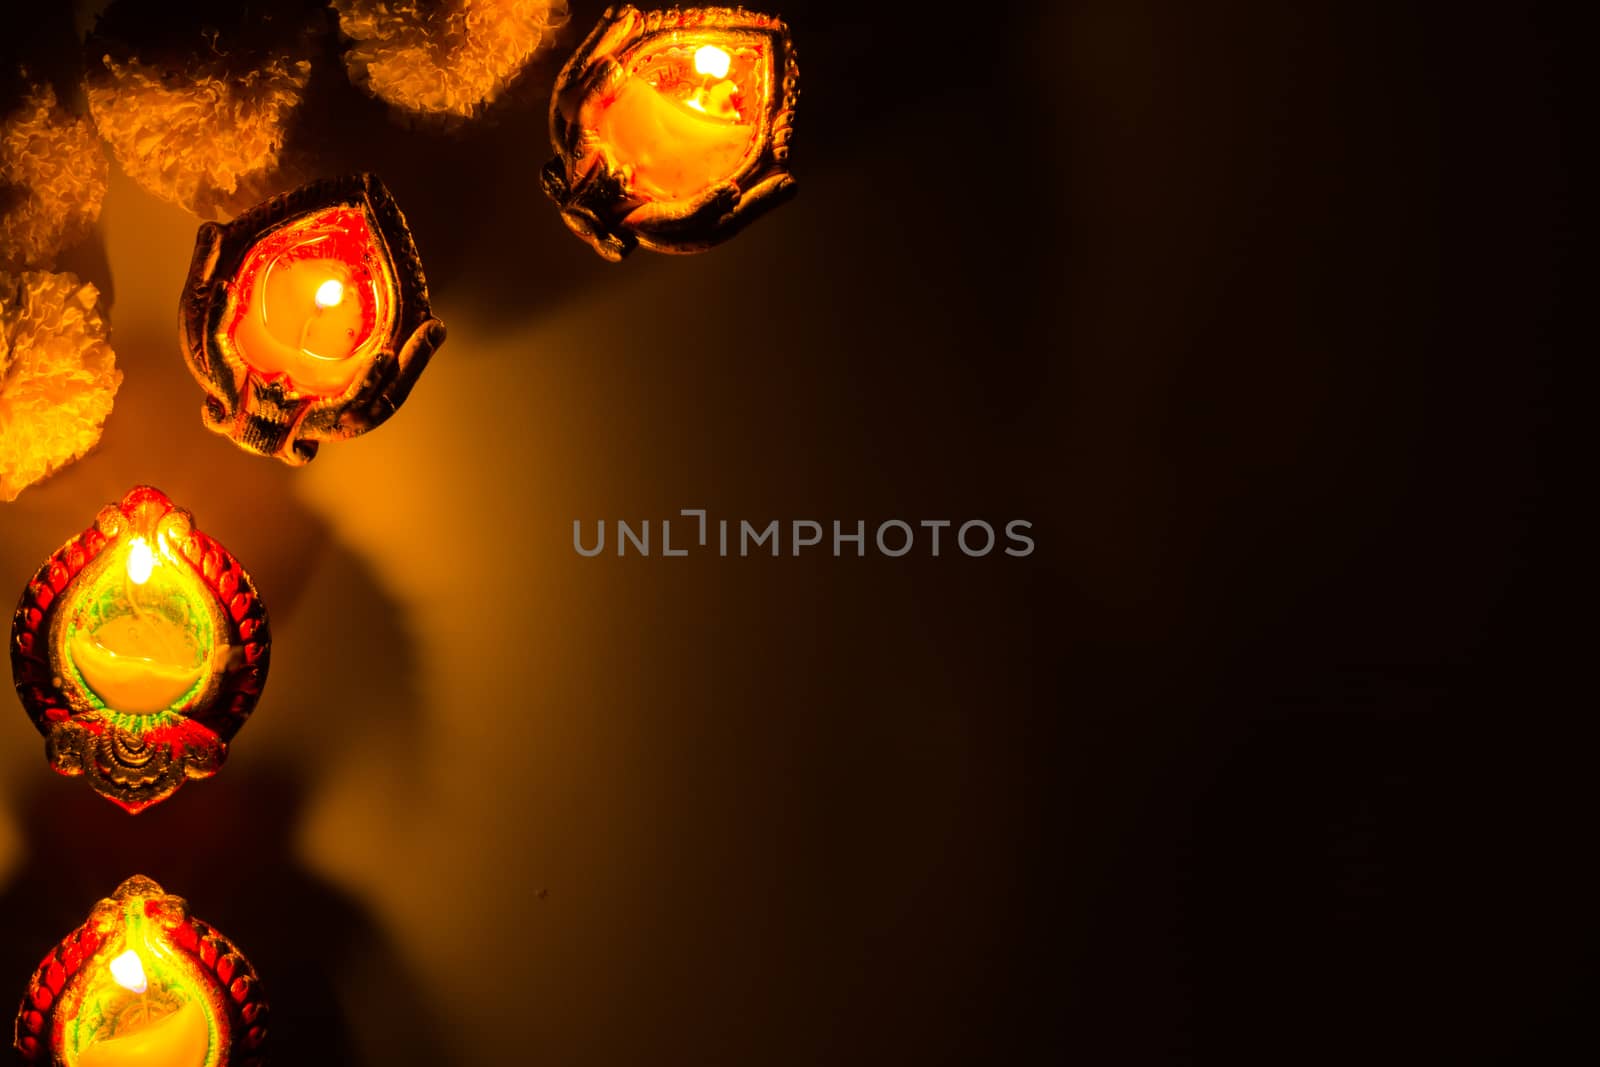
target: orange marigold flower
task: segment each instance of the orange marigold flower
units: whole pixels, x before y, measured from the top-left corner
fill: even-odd
[[[0,120],[0,270],[53,266],[57,254],[86,237],[101,211],[108,180],[109,164],[89,119],[75,116],[59,105],[54,89],[47,86],[29,86],[18,107]]]
[[[17,275],[0,272],[0,501],[11,501],[26,488],[86,454],[97,444],[122,380],[108,337],[108,325],[100,307],[98,290],[73,274],[30,271]]]
[[[352,39],[344,60],[353,80],[374,96],[405,112],[451,119],[470,118],[490,105],[510,84],[567,14],[565,0],[333,0],[343,34]]]
[[[326,16],[308,16],[303,2],[272,4],[273,17],[248,18],[248,10],[220,27],[183,17],[194,4],[175,5],[165,18],[140,17],[139,4],[113,3],[105,10],[87,42],[85,87],[91,116],[122,169],[145,190],[205,218],[226,218],[295,182],[278,174],[293,122],[305,98],[320,34],[326,34]]]

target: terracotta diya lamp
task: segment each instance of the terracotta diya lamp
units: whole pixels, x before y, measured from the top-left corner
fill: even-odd
[[[229,223],[202,224],[179,313],[184,349],[191,371],[208,393],[202,412],[206,425],[249,451],[300,466],[315,457],[321,442],[358,436],[382,424],[399,408],[445,336],[444,325],[431,315],[425,276],[405,219],[383,184],[372,174],[321,181],[267,201]]]
[[[259,1067],[263,1062],[268,1007],[251,964],[225,936],[190,914],[185,900],[167,894],[149,878],[133,877],[94,908],[88,920],[52,950],[31,979],[15,1023],[15,1046],[24,1064],[54,1067]]]
[[[270,634],[265,609],[248,574],[222,545],[194,527],[192,517],[155,488],[139,487],[99,513],[94,524],[53,553],[25,589],[13,620],[11,654],[16,689],[37,730],[46,738],[47,759],[59,774],[85,777],[96,791],[132,814],[168,798],[189,779],[215,775],[227,757],[228,744],[252,712],[264,686],[270,659]]]

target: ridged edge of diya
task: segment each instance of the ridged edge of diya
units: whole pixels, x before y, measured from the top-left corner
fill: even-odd
[[[252,713],[261,696],[270,662],[270,629],[264,605],[246,569],[219,542],[193,527],[192,516],[154,487],[140,486],[130,491],[121,502],[103,508],[92,525],[53,552],[26,587],[13,617],[11,657],[15,688],[34,725],[46,740],[46,755],[53,769],[67,777],[85,776],[96,791],[134,815],[171,796],[188,779],[214,776],[228,757],[228,744]],[[116,726],[99,711],[76,709],[52,663],[51,633],[54,616],[81,572],[130,528],[134,512],[147,505],[159,509],[158,516],[176,512],[184,529],[179,554],[209,593],[217,598],[230,642],[243,652],[222,674],[208,700],[177,725],[137,736]]]
[[[797,184],[788,167],[799,92],[799,63],[786,21],[742,8],[672,8],[644,12],[630,4],[610,7],[560,72],[551,98],[550,135],[557,154],[542,170],[542,187],[557,204],[568,227],[605,259],[617,263],[639,245],[668,254],[700,253],[731,238],[757,218],[793,195]],[[599,161],[589,161],[584,129],[578,119],[584,101],[616,75],[620,58],[663,34],[707,30],[761,32],[770,38],[779,90],[768,94],[757,137],[762,147],[736,174],[695,198],[651,202],[630,196],[622,178]]]
[[[168,936],[168,944],[189,959],[216,986],[208,992],[227,1015],[231,1047],[219,1063],[228,1067],[264,1067],[269,1008],[256,971],[245,956],[221,931],[190,915],[185,899],[168,894],[155,882],[140,875],[126,880],[111,897],[97,903],[88,920],[51,949],[30,980],[14,1023],[14,1046],[24,1064],[56,1065],[62,1062],[58,1054],[62,1021],[56,1018],[56,1008],[69,984],[96,955],[115,927],[121,910],[130,900],[144,898],[146,916],[161,923]]]
[[[406,219],[391,193],[375,174],[362,173],[317,181],[269,199],[227,223],[207,222],[199,227],[190,271],[180,303],[180,336],[188,369],[208,394],[201,413],[208,429],[228,437],[245,450],[298,466],[313,460],[321,442],[355,437],[381,425],[400,407],[446,334],[443,323],[432,316],[424,270]],[[394,334],[374,356],[366,374],[337,396],[295,398],[277,381],[270,382],[216,342],[228,307],[228,285],[255,244],[278,227],[309,212],[340,206],[363,206],[377,225],[374,238],[382,241],[399,290]]]

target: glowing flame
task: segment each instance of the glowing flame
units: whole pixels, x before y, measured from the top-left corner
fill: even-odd
[[[704,45],[694,52],[694,63],[697,73],[720,79],[725,78],[730,70],[731,57],[726,51],[714,45]]]
[[[319,286],[314,297],[316,305],[320,308],[325,309],[335,307],[342,302],[344,295],[344,286],[338,279],[329,279]]]
[[[136,994],[144,994],[148,988],[148,981],[141,960],[135,951],[129,950],[110,962],[110,971],[117,984]]]
[[[148,543],[142,538],[136,538],[131,541],[127,558],[127,573],[130,580],[137,585],[143,585],[151,578],[155,563],[154,553]]]

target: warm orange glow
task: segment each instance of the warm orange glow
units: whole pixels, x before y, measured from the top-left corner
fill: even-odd
[[[627,78],[598,119],[598,134],[619,158],[631,166],[636,188],[667,200],[691,197],[736,171],[755,140],[755,126],[737,121],[738,115],[725,105],[732,92],[732,82],[724,82],[677,102],[638,76]]]
[[[135,1031],[90,1045],[77,1059],[77,1067],[205,1067],[209,1057],[210,1037],[205,1014],[198,1003],[190,1002],[171,1014]]]
[[[264,272],[260,287],[262,324],[276,341],[289,343],[305,355],[326,360],[343,360],[353,354],[360,341],[361,316],[358,308],[343,303],[344,283],[339,277],[327,278],[328,273],[345,275],[344,266],[335,262],[314,260],[304,263],[278,263]]]
[[[240,322],[237,339],[249,363],[266,372],[285,371],[297,385],[321,393],[341,392],[359,367],[349,361],[364,340],[362,310],[357,302],[344,299],[349,275],[346,265],[331,259],[290,260],[286,258],[257,273],[249,300],[253,311]]]
[[[66,637],[71,660],[85,684],[113,711],[134,715],[149,715],[167,710],[196,687],[209,667],[203,652],[195,639],[178,620],[153,606],[172,596],[173,584],[195,598],[204,595],[181,568],[165,568],[156,582],[158,558],[148,537],[131,536],[122,569],[128,584],[117,582],[113,571],[106,576],[117,584],[121,610],[109,617],[100,617],[91,625],[81,625]]]
[[[209,665],[199,662],[194,646],[178,626],[163,618],[123,616],[101,625],[93,634],[80,630],[69,643],[72,659],[87,686],[112,710],[132,715],[148,715],[167,710],[194,689]]]
[[[113,978],[121,987],[137,994],[144,994],[148,988],[148,981],[141,959],[135,951],[129,950],[110,962],[110,970]]]
[[[385,340],[393,321],[393,282],[360,208],[339,207],[312,214],[264,237],[242,264],[232,284],[234,316],[222,334],[237,356],[265,378],[287,377],[296,391],[323,396],[340,395],[361,377],[375,351]]]
[[[721,81],[707,89],[703,88],[695,90],[684,102],[689,107],[701,113],[736,122],[740,116],[732,101],[737,88],[732,81]]]

